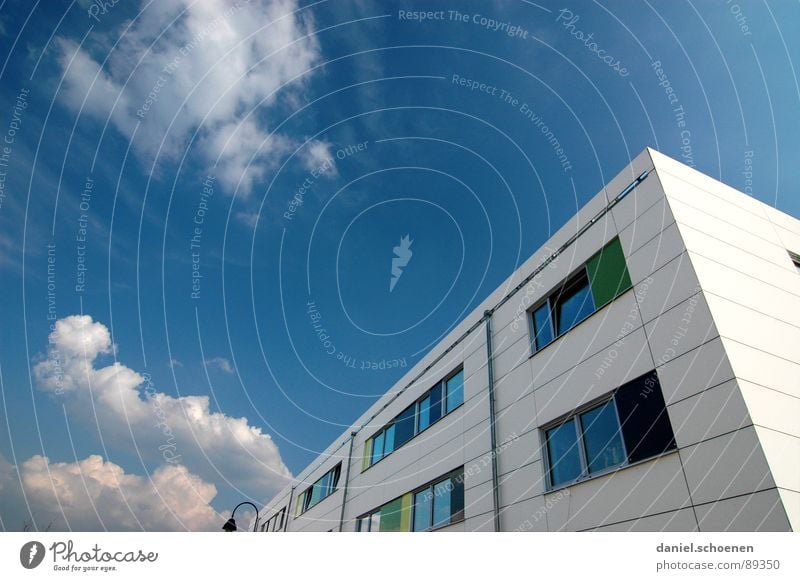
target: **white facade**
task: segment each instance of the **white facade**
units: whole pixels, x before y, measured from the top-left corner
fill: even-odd
[[[433,510],[433,516],[450,507],[450,524],[437,528],[456,531],[663,530],[687,531],[754,530],[798,530],[800,521],[800,275],[790,253],[800,254],[800,221],[648,148],[617,176],[469,316],[263,510],[261,523],[276,515],[266,528],[293,531],[357,530],[357,519],[390,503],[401,510],[390,521],[384,508],[384,523],[389,530],[424,528],[413,504],[424,497],[408,494],[455,470],[463,490],[463,511],[458,510],[460,490]],[[618,238],[632,286],[538,351],[532,344],[532,309],[555,291],[605,245]],[[655,370],[676,446],[638,461],[627,431],[594,457],[588,416],[570,416],[603,402],[622,385]],[[462,367],[464,403],[369,467],[364,460],[366,442],[445,377]],[[583,475],[570,483],[559,483],[549,464],[571,466],[573,446],[558,456],[555,431],[551,431],[553,451],[548,454],[548,428],[574,423],[587,431],[578,437]],[[297,500],[314,482],[341,463],[331,494],[297,515]],[[526,285],[494,308],[584,225],[597,215],[601,216]],[[642,181],[615,205],[614,198],[649,169]],[[492,391],[487,351],[487,319],[491,326]],[[614,395],[617,415],[621,414],[623,395]],[[592,473],[590,463],[612,465]],[[494,450],[490,406],[493,390]]]

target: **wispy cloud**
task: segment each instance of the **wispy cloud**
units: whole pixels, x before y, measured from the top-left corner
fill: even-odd
[[[232,365],[229,360],[223,357],[214,357],[204,361],[205,366],[210,369],[217,369],[231,375],[235,373],[235,371]]]
[[[142,0],[142,9],[132,23],[125,23],[124,34],[104,66],[100,67],[106,55],[94,55],[63,36],[56,41],[58,60],[64,74],[63,101],[71,108],[110,122],[128,138],[136,133],[134,148],[148,163],[158,157],[175,158],[185,152],[189,140],[196,134],[196,146],[207,166],[229,190],[238,186],[244,194],[300,142],[286,135],[271,134],[266,118],[272,108],[291,100],[303,87],[305,72],[319,60],[320,50],[309,11],[298,11],[298,0],[254,0],[247,2],[228,0],[161,0],[156,4]],[[311,142],[299,158],[318,155],[320,147]]]

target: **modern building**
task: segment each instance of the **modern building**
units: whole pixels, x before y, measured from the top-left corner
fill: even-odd
[[[564,530],[785,531],[800,527],[800,221],[648,148],[616,177],[374,405],[266,507],[260,529],[270,531],[560,531]]]

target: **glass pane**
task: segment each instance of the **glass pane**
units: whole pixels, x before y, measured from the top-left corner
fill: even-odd
[[[382,458],[383,454],[384,438],[385,434],[382,430],[378,435],[374,437],[373,442],[372,459],[371,463],[373,464]]]
[[[396,429],[395,436],[394,449],[398,448],[414,436],[415,424],[415,418],[416,404],[411,405],[398,415],[394,423]]]
[[[418,427],[417,432],[420,432],[426,429],[430,424],[430,397],[426,397],[426,398],[420,401],[419,404]]]
[[[630,462],[634,462],[666,452],[676,447],[673,432],[666,408],[658,377],[654,371],[626,384],[616,391],[615,400],[622,428],[622,432]]]
[[[556,317],[559,335],[563,334],[594,312],[594,305],[588,282],[585,276],[581,277],[568,287],[563,290],[556,303]]]
[[[380,530],[381,512],[376,512],[369,517],[370,521],[369,530],[371,532],[379,532]]]
[[[432,491],[428,488],[416,494],[414,498],[413,531],[422,531],[430,528],[431,519]]]
[[[357,522],[356,531],[359,532],[368,532],[369,528],[369,517],[364,517],[358,518]]]
[[[549,344],[553,339],[553,333],[551,321],[551,315],[549,302],[546,302],[534,312],[533,317],[534,321],[535,347],[538,350]]]
[[[440,383],[433,388],[430,393],[430,415],[429,422],[432,424],[442,417],[442,399],[443,385]]]
[[[340,475],[341,467],[341,463],[331,470],[331,475],[329,481],[329,486],[327,491],[326,496],[332,494],[336,490],[338,483]]]
[[[615,408],[613,402],[609,400],[606,404],[582,414],[580,418],[589,473],[597,472],[621,464],[625,461],[624,450]]]
[[[582,473],[579,447],[574,421],[571,420],[562,425],[547,431],[546,435],[551,485],[555,486],[578,478]]]
[[[395,426],[393,425],[385,430],[384,434],[384,457],[390,453],[394,450]]]
[[[457,407],[463,403],[463,370],[447,381],[446,409],[448,413],[452,411]]]
[[[434,486],[433,513],[433,527],[441,526],[450,522],[451,512],[451,493],[453,489],[452,480],[448,479],[439,483]]]

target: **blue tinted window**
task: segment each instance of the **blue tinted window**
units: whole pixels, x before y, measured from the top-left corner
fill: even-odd
[[[463,371],[460,372],[452,377],[447,381],[446,392],[446,411],[449,413],[463,403],[463,384],[464,380],[463,375]]]
[[[546,434],[548,458],[550,471],[550,480],[552,487],[574,480],[580,476],[582,472],[578,436],[574,421],[570,420],[564,424],[548,430]]]
[[[400,447],[414,436],[415,430],[415,417],[416,405],[414,404],[405,409],[395,420],[394,424],[395,428],[394,445],[395,449]]]
[[[415,494],[414,499],[413,531],[422,531],[430,528],[432,507],[432,499],[433,495],[431,489],[429,488]]]
[[[556,300],[556,306],[555,306],[558,335],[561,335],[583,320],[594,312],[594,305],[590,287],[584,272],[584,274],[568,284],[561,292]]]
[[[432,526],[435,527],[449,523],[451,516],[451,494],[453,489],[452,480],[448,479],[435,485],[433,491],[433,519]]]
[[[420,432],[426,429],[430,424],[430,408],[431,400],[430,395],[419,402],[418,427],[417,431]]]
[[[544,304],[534,311],[533,315],[535,339],[534,344],[537,351],[553,341],[553,331],[549,301],[546,301]]]
[[[623,463],[626,459],[616,412],[613,401],[609,401],[605,404],[582,414],[580,419],[589,473],[597,472]]]

